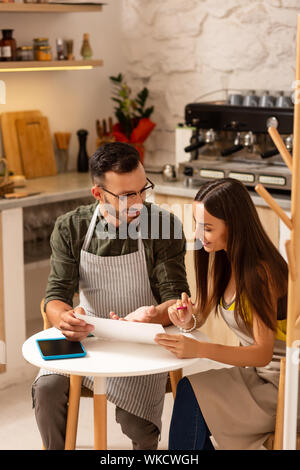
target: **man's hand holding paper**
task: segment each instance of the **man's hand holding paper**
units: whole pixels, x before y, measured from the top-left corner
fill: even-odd
[[[158,308],[152,305],[153,306],[143,306],[138,308],[134,311],[125,316],[124,318],[120,318],[115,312],[110,312],[110,318],[116,320],[130,321],[134,322],[153,323],[161,323],[160,317],[160,313]]]

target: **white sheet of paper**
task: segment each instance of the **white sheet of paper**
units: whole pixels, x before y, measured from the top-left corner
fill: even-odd
[[[107,319],[80,314],[76,312],[73,314],[78,318],[83,320],[87,323],[94,325],[94,330],[91,332],[96,336],[103,339],[152,344],[157,344],[154,340],[155,335],[161,333],[165,333],[163,326],[159,324],[146,323],[126,321]]]

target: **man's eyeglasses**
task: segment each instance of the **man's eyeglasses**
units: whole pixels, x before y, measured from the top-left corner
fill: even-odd
[[[127,201],[128,202],[132,201],[136,199],[138,195],[143,199],[147,199],[152,193],[154,187],[154,183],[149,180],[151,179],[146,178],[149,184],[146,186],[141,190],[136,192],[132,192],[125,194],[117,195],[103,187],[98,185],[99,188],[104,189],[102,190],[117,198],[121,201],[123,202]]]

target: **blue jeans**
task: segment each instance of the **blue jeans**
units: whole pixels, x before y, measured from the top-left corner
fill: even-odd
[[[178,384],[171,422],[169,436],[169,450],[214,450],[214,448],[209,437],[211,434],[207,426],[199,406],[192,387],[188,379],[185,376]]]

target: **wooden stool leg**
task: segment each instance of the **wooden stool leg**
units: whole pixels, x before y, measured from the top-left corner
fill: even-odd
[[[78,421],[79,407],[81,388],[82,377],[78,376],[70,375],[70,381],[69,402],[67,420],[66,431],[65,446],[65,450],[74,450],[76,446],[76,441]]]
[[[280,362],[280,373],[278,393],[277,406],[276,419],[274,439],[274,443],[273,450],[283,450],[283,431],[284,409],[284,399],[285,377],[285,367],[286,361],[283,357]]]
[[[107,410],[106,387],[106,378],[100,377],[95,377],[94,380],[94,450],[107,450]]]
[[[298,409],[298,394],[299,390],[298,386],[299,382],[299,369],[298,365],[299,357],[299,346],[287,346],[286,351],[286,371],[285,380],[284,403],[284,416],[283,439],[283,450],[296,450],[297,432],[297,414],[296,410]],[[299,27],[300,29],[300,22]]]
[[[171,382],[171,386],[173,397],[175,400],[177,386],[178,382],[182,379],[182,369],[177,369],[179,370],[171,371],[169,372],[170,382]]]

